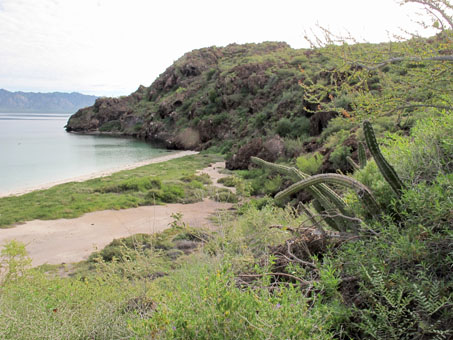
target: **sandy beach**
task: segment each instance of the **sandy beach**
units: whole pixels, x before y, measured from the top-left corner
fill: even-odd
[[[133,235],[139,233],[155,233],[165,230],[173,220],[172,214],[179,213],[183,214],[182,221],[195,228],[209,228],[213,227],[210,217],[222,210],[231,208],[232,204],[205,199],[201,202],[189,204],[170,204],[155,206],[148,206],[119,210],[108,210],[89,213],[75,219],[39,220],[29,221],[8,229],[0,229],[0,247],[9,241],[16,240],[25,244],[33,266],[76,262],[86,259],[91,253],[104,247],[114,239]],[[219,172],[225,167],[225,162],[217,162],[204,169],[197,171],[198,174],[205,173],[209,175],[213,181],[212,186],[225,187],[216,181],[226,175]],[[195,153],[190,151],[186,151],[134,164],[120,170],[124,170],[152,163],[160,162]],[[113,171],[94,174],[85,179],[79,178],[80,181],[111,174]]]
[[[156,233],[169,228],[169,224],[174,220],[171,216],[174,212],[183,214],[182,221],[193,227],[200,228],[211,228],[212,224],[209,217],[220,209],[228,209],[233,205],[229,203],[221,203],[207,199],[203,201],[191,204],[170,204],[158,206],[149,206],[120,210],[108,210],[89,213],[74,219],[62,219],[46,221],[40,220],[30,221],[10,229],[0,229],[0,246],[13,239],[24,243],[34,266],[45,264],[56,264],[78,262],[88,258],[91,253],[104,247],[114,239],[133,235],[139,233]]]
[[[30,187],[18,190],[6,192],[0,192],[0,198],[10,196],[17,196],[21,195],[37,190],[44,190],[60,184],[71,182],[81,182],[96,178],[108,176],[116,172],[126,170],[130,170],[139,167],[151,164],[163,162],[182,157],[189,155],[193,155],[199,153],[195,151],[180,151],[174,153],[158,157],[148,160],[114,168],[107,170],[93,173],[81,176],[69,178],[63,180],[46,183],[38,186]]]

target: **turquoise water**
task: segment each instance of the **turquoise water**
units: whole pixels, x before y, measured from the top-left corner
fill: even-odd
[[[64,127],[69,117],[69,114],[58,114],[0,113],[0,194],[12,191],[22,190],[51,182],[63,180],[123,166],[161,156],[169,151],[157,148],[147,143],[133,139],[99,136],[70,134],[65,132]]]

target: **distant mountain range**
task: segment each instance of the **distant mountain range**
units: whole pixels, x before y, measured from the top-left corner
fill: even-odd
[[[97,97],[89,95],[84,95],[76,92],[68,93],[59,92],[45,93],[23,92],[11,92],[0,88],[0,112],[7,113],[23,112],[50,113],[73,113],[82,108],[93,105]]]

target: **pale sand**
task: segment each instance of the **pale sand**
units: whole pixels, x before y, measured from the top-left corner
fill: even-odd
[[[102,249],[115,238],[124,237],[139,233],[153,233],[165,230],[174,219],[170,216],[174,213],[183,213],[182,221],[193,227],[213,227],[208,217],[213,214],[219,209],[229,209],[232,205],[228,203],[222,203],[209,200],[205,200],[201,202],[190,204],[170,204],[163,206],[149,206],[129,209],[100,211],[86,214],[78,218],[72,219],[63,219],[47,221],[38,220],[30,221],[9,229],[0,229],[0,246],[13,239],[25,243],[29,255],[32,259],[32,265],[36,266],[47,263],[54,264],[77,262],[86,259],[93,251]]]
[[[85,259],[94,251],[102,249],[115,238],[125,237],[139,233],[153,233],[165,230],[174,219],[170,216],[175,213],[181,213],[183,217],[182,221],[193,227],[212,228],[212,224],[208,218],[217,211],[221,209],[229,209],[233,204],[216,202],[208,199],[201,202],[190,204],[168,204],[164,206],[151,206],[120,210],[110,210],[88,213],[78,218],[72,219],[63,219],[46,221],[38,220],[30,221],[9,229],[0,229],[0,246],[13,239],[25,243],[29,255],[32,259],[32,265],[36,266],[47,263],[54,264],[77,262]],[[223,186],[216,181],[224,175],[218,172],[225,167],[225,162],[218,162],[196,173],[206,173],[212,178],[214,186]],[[179,155],[181,158],[181,153],[165,156],[167,161],[169,157]],[[148,162],[157,162],[157,158]],[[183,155],[192,154],[184,151]],[[159,157],[162,162],[164,157]]]
[[[218,183],[218,180],[222,178],[230,176],[231,175],[219,173],[221,172],[218,171],[221,170],[225,168],[225,162],[216,162],[209,167],[201,170],[199,170],[195,173],[198,175],[205,174],[209,175],[209,176],[213,182],[213,185],[220,188],[224,188],[230,190],[234,193],[237,191],[234,187],[227,187],[220,183]]]
[[[15,196],[22,195],[33,191],[40,190],[44,190],[60,184],[71,182],[81,182],[100,177],[105,177],[117,172],[125,170],[130,170],[139,167],[151,164],[163,162],[182,157],[189,155],[193,155],[199,153],[194,151],[182,151],[158,157],[152,159],[123,166],[103,171],[93,173],[86,175],[70,178],[41,185],[27,188],[20,190],[0,193],[0,197]]]

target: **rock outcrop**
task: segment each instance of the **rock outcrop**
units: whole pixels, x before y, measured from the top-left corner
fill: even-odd
[[[234,155],[228,163],[230,168],[242,168],[247,167],[250,155],[260,155],[269,160],[275,160],[274,155],[279,155],[284,151],[283,142],[279,137],[275,137],[277,123],[283,119],[295,122],[304,117],[311,119],[309,130],[294,129],[291,133],[292,138],[307,134],[318,135],[330,119],[335,116],[335,112],[316,112],[317,104],[304,102],[304,93],[299,83],[305,79],[298,65],[304,63],[319,63],[318,54],[300,50],[291,49],[286,43],[268,42],[269,43],[239,45],[235,44],[220,48],[216,47],[204,48],[187,53],[168,68],[149,87],[141,86],[131,95],[118,98],[98,98],[94,105],[80,110],[69,119],[66,127],[67,131],[94,133],[111,133],[127,135],[150,141],[161,143],[169,148],[202,150],[214,146],[219,147],[224,152]]]

